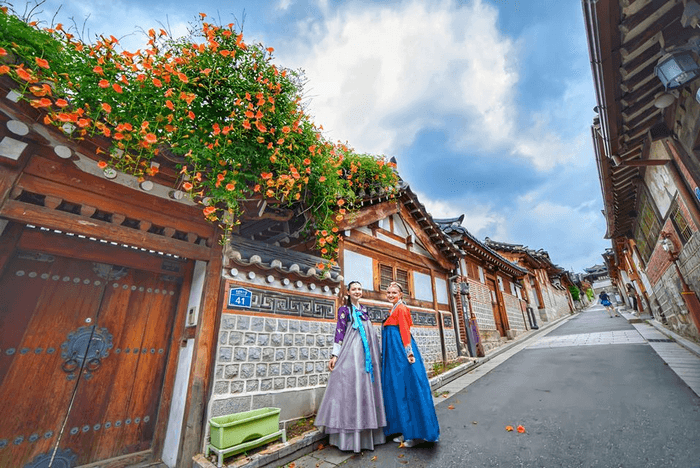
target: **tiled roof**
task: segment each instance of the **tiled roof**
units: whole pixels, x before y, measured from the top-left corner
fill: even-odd
[[[255,266],[267,270],[275,270],[287,274],[293,274],[305,278],[325,278],[336,283],[341,283],[344,279],[337,265],[331,268],[330,272],[321,277],[316,265],[325,260],[316,256],[265,243],[247,239],[238,236],[232,235],[224,253],[226,257],[236,264],[243,266]]]
[[[468,249],[477,255],[481,252],[481,256],[503,267],[510,268],[515,275],[528,273],[526,270],[503,257],[497,252],[484,243],[480,241],[475,237],[461,224],[464,219],[464,214],[459,217],[453,218],[434,219],[434,221],[457,245],[462,244],[462,249]]]

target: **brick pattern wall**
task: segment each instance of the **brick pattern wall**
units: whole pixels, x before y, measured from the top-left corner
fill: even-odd
[[[524,319],[520,304],[520,300],[516,297],[509,294],[504,293],[503,296],[506,308],[510,329],[515,330],[520,333],[526,331],[526,328]]]
[[[470,293],[473,313],[475,314],[480,331],[496,331],[496,326],[491,303],[489,290],[487,286],[479,282],[470,280]]]
[[[444,329],[445,340],[445,344],[447,357],[448,360],[455,360],[458,356],[458,350],[456,342],[456,334],[454,329]]]

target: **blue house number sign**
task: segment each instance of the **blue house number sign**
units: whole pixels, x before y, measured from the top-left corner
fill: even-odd
[[[246,308],[251,308],[251,300],[252,294],[249,290],[242,288],[234,288],[229,291],[228,304],[229,308],[237,307]]]

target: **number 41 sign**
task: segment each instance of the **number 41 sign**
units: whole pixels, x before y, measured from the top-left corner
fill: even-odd
[[[251,302],[252,294],[249,290],[242,288],[234,288],[229,291],[228,303],[228,307],[231,308],[239,307],[244,308],[251,308]]]

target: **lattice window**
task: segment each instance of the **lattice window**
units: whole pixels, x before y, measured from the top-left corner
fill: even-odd
[[[403,269],[389,265],[383,264],[379,264],[379,285],[381,290],[384,291],[392,281],[397,282],[403,289],[404,293],[409,294],[409,275],[408,270]]]
[[[689,241],[692,235],[692,231],[681,209],[677,197],[673,203],[670,212],[670,217],[672,221],[682,243],[684,245]]]
[[[637,224],[635,228],[635,239],[637,247],[644,262],[647,263],[654,250],[659,234],[661,227],[652,199],[648,196],[646,191],[640,192],[639,216]]]

